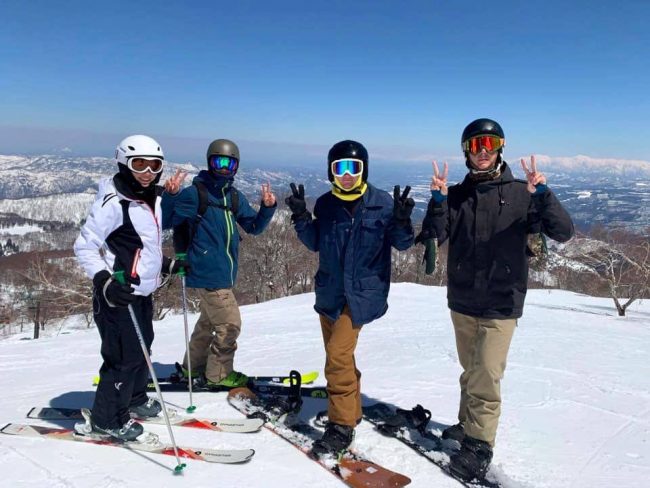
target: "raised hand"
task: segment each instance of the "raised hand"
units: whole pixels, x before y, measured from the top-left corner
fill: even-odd
[[[531,193],[535,193],[537,189],[537,185],[546,185],[546,178],[544,174],[537,171],[536,163],[534,154],[531,157],[531,165],[529,170],[526,161],[522,157],[521,161],[521,165],[526,175],[527,183],[527,190]]]
[[[410,217],[415,204],[412,198],[408,197],[411,187],[407,185],[404,189],[403,193],[400,196],[400,186],[395,184],[393,193],[394,203],[393,216],[398,225],[405,226],[410,222]]]
[[[291,182],[290,187],[293,194],[285,199],[285,203],[288,205],[292,212],[292,218],[294,221],[304,216],[308,213],[306,209],[306,205],[304,193],[304,188],[303,184],[300,184],[297,189],[295,183]]]
[[[432,163],[434,175],[433,174],[430,189],[433,190],[440,191],[442,195],[447,195],[448,191],[447,185],[448,173],[448,165],[446,161],[444,164],[444,169],[442,175],[440,172],[436,161],[433,161]]]
[[[167,179],[164,184],[165,190],[171,194],[175,194],[179,192],[183,182],[187,176],[187,172],[180,169],[177,169],[175,174]]]
[[[271,185],[269,181],[265,184],[261,184],[261,190],[262,202],[265,207],[273,207],[276,203],[276,198],[271,189]]]

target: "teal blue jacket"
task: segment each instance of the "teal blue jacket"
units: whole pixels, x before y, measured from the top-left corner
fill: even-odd
[[[267,227],[277,207],[266,207],[261,204],[258,212],[253,209],[244,195],[232,186],[232,179],[217,178],[207,171],[201,171],[194,181],[200,181],[207,187],[209,204],[205,213],[194,231],[194,236],[188,252],[188,258],[191,268],[186,280],[187,287],[197,288],[230,288],[234,286],[237,276],[240,235],[236,223],[247,233],[255,235],[260,234]],[[175,195],[164,192],[162,200],[163,229],[176,227],[186,222],[193,226],[196,220],[199,200],[197,188],[193,184]],[[237,192],[239,201],[238,209],[235,215],[231,210],[231,192]]]

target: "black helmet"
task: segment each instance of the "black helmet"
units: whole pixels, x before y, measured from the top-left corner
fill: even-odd
[[[215,155],[222,156],[226,156],[234,158],[238,161],[240,160],[240,156],[238,146],[233,142],[229,140],[225,139],[217,139],[210,144],[208,148],[206,157],[209,165],[209,158]]]
[[[351,140],[344,140],[333,145],[328,154],[328,178],[330,182],[334,181],[334,176],[331,170],[331,162],[342,159],[358,159],[363,161],[362,181],[367,181],[368,173],[368,162],[369,158],[367,150],[361,143]]]
[[[474,120],[474,121],[467,125],[462,134],[461,141],[461,146],[468,140],[481,135],[494,135],[504,139],[506,138],[500,124],[493,120],[485,118]]]

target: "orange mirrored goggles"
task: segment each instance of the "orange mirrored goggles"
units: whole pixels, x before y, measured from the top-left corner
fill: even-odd
[[[482,135],[484,136],[479,136],[469,139],[462,144],[463,150],[472,154],[478,154],[483,148],[488,152],[493,152],[498,150],[505,146],[505,139],[497,136],[489,135]]]
[[[130,170],[136,173],[144,173],[149,170],[151,173],[156,174],[161,172],[163,168],[163,161],[157,158],[151,159],[147,159],[140,157],[135,157],[128,160],[128,164],[127,165]]]

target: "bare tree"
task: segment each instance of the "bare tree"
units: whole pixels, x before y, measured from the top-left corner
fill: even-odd
[[[645,236],[641,236],[621,230],[607,231],[599,229],[597,234],[602,240],[587,238],[577,239],[574,246],[575,258],[590,269],[592,274],[598,276],[607,286],[608,293],[613,300],[619,316],[624,316],[628,307],[635,301],[650,296],[650,240]]]

